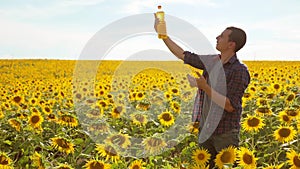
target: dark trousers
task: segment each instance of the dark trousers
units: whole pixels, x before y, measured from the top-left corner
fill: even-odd
[[[215,166],[215,160],[216,156],[222,149],[226,148],[231,145],[235,147],[238,147],[239,145],[239,131],[234,129],[226,133],[218,135],[213,135],[204,142],[199,144],[199,148],[200,147],[207,149],[211,155],[211,157],[209,163],[210,169],[213,169]]]

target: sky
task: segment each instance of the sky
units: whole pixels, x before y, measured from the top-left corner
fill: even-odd
[[[238,57],[242,60],[300,60],[299,50],[300,46],[300,0],[268,0],[264,1],[258,0],[247,1],[235,0],[53,0],[49,1],[43,0],[12,0],[8,1],[0,0],[0,59],[66,59],[77,60],[81,55],[83,50],[95,35],[104,29],[127,17],[143,14],[151,14],[157,11],[157,6],[162,5],[163,9],[167,15],[178,18],[192,25],[200,31],[207,39],[211,46],[215,47],[216,42],[216,38],[227,26],[236,26],[245,30],[247,34],[247,42],[244,48],[238,52]],[[102,59],[116,59],[125,60],[130,56],[151,49],[168,51],[166,47],[160,39],[158,39],[154,31],[137,36],[125,37],[122,41],[117,43],[106,50],[105,56],[101,56]],[[152,20],[146,20],[148,23],[135,23],[133,27],[137,24],[153,27]],[[167,30],[177,30],[168,26],[168,18],[166,15]],[[183,46],[185,50],[193,50],[187,46]],[[177,41],[181,46],[185,41]],[[151,56],[145,55],[147,59],[151,59]],[[98,44],[100,50],[102,45]],[[187,37],[190,32],[186,32]],[[177,59],[171,56],[172,59]]]

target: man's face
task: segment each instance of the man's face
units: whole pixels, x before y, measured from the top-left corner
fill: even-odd
[[[229,35],[230,35],[232,31],[228,29],[227,29],[223,31],[220,35],[216,37],[217,40],[216,49],[221,52],[224,52],[228,50],[232,50],[234,46],[233,45],[234,42],[230,41],[229,40]]]

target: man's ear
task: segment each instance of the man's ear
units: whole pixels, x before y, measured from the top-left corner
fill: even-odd
[[[231,43],[229,44],[230,48],[232,48],[235,52],[236,44],[236,43],[232,41],[228,43]]]

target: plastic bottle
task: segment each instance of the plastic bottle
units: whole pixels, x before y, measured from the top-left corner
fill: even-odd
[[[156,16],[159,20],[159,22],[157,26],[157,28],[158,38],[162,39],[166,39],[167,37],[166,27],[164,17],[165,14],[160,5],[158,7],[158,11],[156,12]]]

